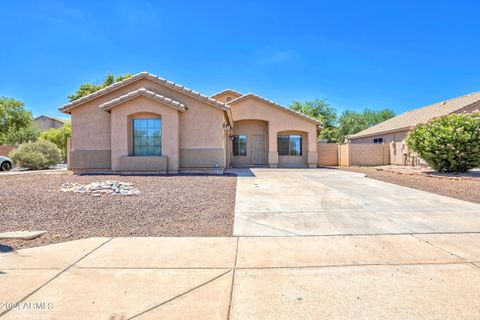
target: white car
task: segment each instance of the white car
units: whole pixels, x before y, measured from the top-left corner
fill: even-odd
[[[0,171],[8,171],[12,169],[13,165],[13,161],[9,158],[4,156],[0,156]]]

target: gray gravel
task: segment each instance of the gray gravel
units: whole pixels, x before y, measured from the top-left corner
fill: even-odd
[[[374,168],[364,167],[352,167],[348,168],[342,167],[332,167],[341,170],[365,173],[368,178],[374,179],[399,185],[413,188],[433,193],[458,199],[476,203],[480,203],[480,181],[456,180],[436,178],[423,175],[413,175],[401,174],[384,171],[379,171]]]
[[[0,232],[20,230],[46,230],[47,234],[33,241],[19,241],[3,240],[0,245],[11,246],[17,249],[89,237],[168,236],[231,236],[232,232],[235,200],[236,176],[179,175],[175,176],[77,176],[66,173],[57,174],[33,174],[0,176],[0,217],[1,221]],[[131,183],[142,193],[138,196],[130,197],[114,197],[109,195],[94,197],[79,193],[60,192],[60,186],[65,183],[79,183],[84,184],[105,180],[118,180]]]

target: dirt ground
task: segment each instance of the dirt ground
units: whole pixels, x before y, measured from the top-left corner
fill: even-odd
[[[480,203],[480,182],[474,181],[468,181],[445,179],[443,178],[429,177],[422,175],[413,175],[401,174],[384,171],[379,171],[372,167],[334,167],[335,169],[365,173],[369,179],[370,178],[403,186],[405,186],[445,196],[476,203]]]
[[[175,236],[232,236],[235,200],[236,176],[230,175],[219,176],[201,175],[147,176],[115,176],[109,175],[87,176],[78,176],[65,173],[56,174],[29,174],[0,176],[0,232],[23,230],[46,230],[47,234],[31,241],[0,240],[0,251],[8,251],[10,246],[16,249],[36,246],[88,237]],[[72,182],[85,184],[104,180],[115,180],[133,183],[134,187],[140,190],[141,194],[137,196],[124,196],[104,195],[95,198],[86,194],[61,192],[60,187],[63,183]]]

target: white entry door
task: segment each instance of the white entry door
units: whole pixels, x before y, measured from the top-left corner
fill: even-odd
[[[253,135],[252,148],[252,164],[255,165],[265,165],[266,163],[266,136],[264,135]]]

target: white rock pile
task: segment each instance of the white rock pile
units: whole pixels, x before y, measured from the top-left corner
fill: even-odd
[[[103,195],[137,196],[142,193],[137,189],[130,183],[112,180],[106,180],[108,181],[93,182],[89,184],[69,183],[62,184],[60,190],[63,192],[69,192],[85,194],[95,197],[99,197]]]

